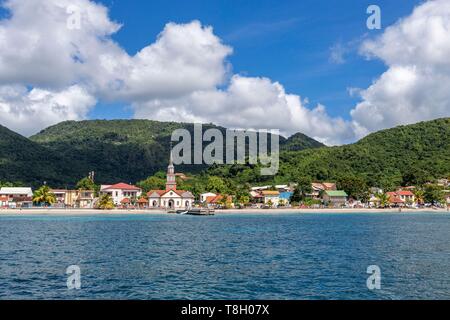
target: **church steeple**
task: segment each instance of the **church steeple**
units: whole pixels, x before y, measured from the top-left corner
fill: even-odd
[[[172,145],[170,148],[170,152],[169,165],[167,171],[167,175],[166,190],[176,190],[176,177],[173,162]]]

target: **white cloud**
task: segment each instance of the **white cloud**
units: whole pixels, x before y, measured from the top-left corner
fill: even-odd
[[[9,128],[27,135],[30,135],[45,127],[58,123],[62,120],[80,120],[85,118],[90,108],[96,104],[96,99],[79,86],[72,86],[62,91],[50,91],[39,89],[35,89],[29,90],[25,87],[17,85],[15,86],[0,86],[0,111],[2,123],[6,124]]]
[[[290,134],[299,130],[323,142],[331,144],[339,143],[344,139],[351,139],[353,135],[350,125],[340,118],[332,118],[327,115],[324,107],[320,105],[313,109],[306,108],[306,103],[297,95],[287,94],[282,85],[267,78],[255,78],[236,75],[231,78],[229,86],[224,90],[196,91],[189,95],[174,99],[165,99],[153,100],[142,103],[134,104],[137,118],[146,118],[181,121],[214,122],[227,127],[238,128],[269,129],[279,128],[284,134]]]
[[[417,7],[411,15],[390,27],[377,39],[364,42],[361,48],[362,53],[371,58],[380,58],[387,64],[388,70],[384,73],[368,88],[361,92],[362,101],[351,112],[355,126],[360,127],[363,134],[401,124],[407,124],[442,117],[449,117],[450,110],[450,2],[446,0],[435,0],[423,4]]]

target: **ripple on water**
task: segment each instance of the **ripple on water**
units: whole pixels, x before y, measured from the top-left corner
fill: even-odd
[[[0,299],[403,299],[450,299],[450,216],[424,213],[409,215],[387,214],[326,214],[250,215],[225,215],[210,217],[157,216],[75,216],[67,217],[40,216],[0,217],[0,233],[2,237],[0,244]],[[70,291],[66,288],[66,267],[75,264],[80,265],[82,272],[82,290]],[[380,266],[382,273],[382,290],[370,292],[366,286],[366,268],[374,264]]]

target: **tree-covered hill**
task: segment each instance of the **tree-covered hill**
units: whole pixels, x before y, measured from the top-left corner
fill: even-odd
[[[167,165],[170,145],[171,134],[176,129],[187,129],[194,137],[194,125],[190,123],[160,122],[148,120],[93,120],[89,121],[67,121],[48,128],[29,138],[34,142],[50,150],[65,159],[65,167],[71,176],[81,177],[91,170],[96,171],[96,180],[100,183],[109,183],[117,181],[134,182],[141,180],[161,170],[165,170]],[[324,146],[318,142],[304,135],[298,135],[293,139],[286,139],[280,136],[280,144],[282,149],[287,148],[294,150]],[[206,166],[187,166],[177,166],[177,170],[193,173],[197,173],[207,168]],[[202,129],[216,128],[223,132],[227,129],[210,124],[204,124]]]
[[[50,150],[0,125],[0,181],[4,182],[23,183],[35,182],[41,184],[45,181],[57,182],[63,184],[65,179],[61,165],[63,162],[61,157]]]
[[[28,139],[13,132],[4,127],[0,127],[0,181],[21,182],[35,186],[40,185],[45,180],[54,187],[72,187],[91,170],[96,172],[96,183],[112,183],[121,181],[134,183],[165,169],[167,165],[171,135],[174,129],[185,128],[193,134],[193,124],[142,120],[93,120],[91,121],[67,121],[48,128]],[[325,147],[320,143],[302,134],[297,134],[287,139],[280,137],[280,170],[276,177],[262,177],[257,166],[243,165],[215,165],[209,168],[205,166],[177,166],[177,172],[200,173],[222,177],[231,181],[235,184],[254,183],[284,183],[297,180],[301,177],[307,177],[314,180],[337,180],[348,176],[361,178],[368,184],[374,186],[389,186],[407,183],[411,184],[448,176],[450,172],[450,117],[381,131],[370,135],[354,144],[336,147]],[[202,126],[204,130],[211,128],[217,128],[223,132],[224,128],[210,124]]]
[[[346,177],[360,178],[370,186],[380,186],[388,189],[403,184],[418,184],[438,178],[448,177],[450,173],[450,118],[441,119],[388,129],[371,134],[354,144],[342,146],[282,152],[280,158],[280,172],[274,179],[268,179],[266,183],[284,183],[290,181],[296,181],[302,177],[322,181],[326,180],[337,181]],[[257,176],[255,169],[249,166],[210,167],[209,173],[237,180],[241,183],[261,181],[261,177]]]

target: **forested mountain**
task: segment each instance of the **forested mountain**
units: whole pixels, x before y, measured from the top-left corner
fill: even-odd
[[[96,180],[101,183],[108,183],[116,181],[135,182],[143,179],[160,170],[165,170],[168,162],[171,134],[176,129],[187,129],[191,134],[193,143],[194,131],[194,125],[189,123],[162,122],[146,120],[94,120],[92,121],[67,121],[48,128],[29,138],[34,142],[48,149],[62,157],[66,162],[66,170],[70,171],[70,175],[81,176],[92,170],[96,172]],[[290,148],[300,149],[323,145],[308,137],[304,136],[291,140],[280,137],[280,143],[282,147],[288,141]],[[177,170],[193,173],[197,173],[207,168],[203,165],[178,166]],[[223,132],[227,129],[210,124],[202,125],[204,131],[210,128],[216,128]]]
[[[67,121],[48,128],[28,139],[13,132],[4,127],[0,127],[0,181],[20,182],[36,186],[46,181],[56,187],[72,187],[90,171],[96,171],[96,183],[112,183],[121,181],[134,183],[165,169],[167,165],[171,135],[174,129],[185,128],[193,134],[193,124],[142,120],[93,120],[91,121]],[[246,165],[185,166],[177,167],[178,171],[219,176],[231,180],[236,184],[264,182],[271,183],[285,183],[305,176],[315,180],[335,180],[348,176],[361,178],[370,185],[389,185],[420,181],[448,176],[450,172],[450,118],[445,118],[381,131],[370,135],[354,144],[336,147],[325,147],[320,143],[300,133],[286,139],[280,136],[280,173],[274,177],[262,177],[259,173],[259,167]],[[223,132],[224,128],[210,124],[202,126],[204,130],[211,128],[217,128]]]
[[[450,173],[450,118],[441,119],[388,129],[371,134],[354,144],[335,147],[324,147],[316,149],[308,149],[300,151],[287,151],[281,153],[279,174],[273,179],[273,183],[283,183],[289,181],[295,181],[302,177],[306,177],[312,180],[325,181],[323,180],[337,181],[347,178],[358,179],[370,186],[378,186],[389,189],[399,185],[412,184],[420,184],[434,179],[448,177]],[[209,170],[209,174],[232,178],[240,183],[257,181],[263,179],[250,173],[256,169],[248,166],[227,166],[225,167],[214,167]]]
[[[30,140],[0,125],[0,181],[17,182],[31,182],[42,183],[45,181],[64,183],[64,179],[71,178],[62,176],[63,171],[61,166],[63,162],[61,157],[45,147]]]

